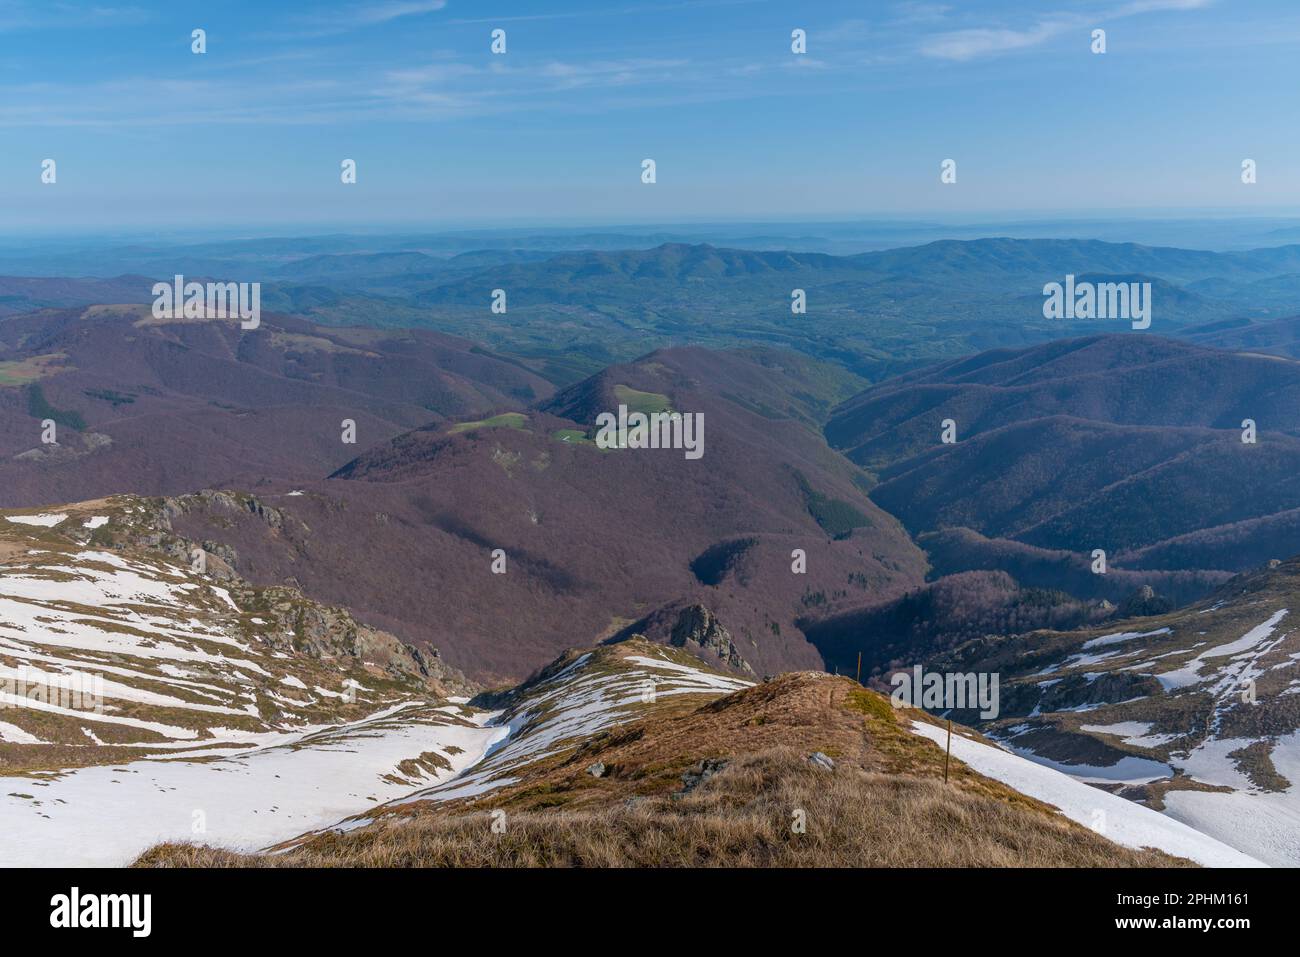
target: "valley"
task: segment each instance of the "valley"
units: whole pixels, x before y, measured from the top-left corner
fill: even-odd
[[[95,4],[0,0],[0,563],[0,873],[13,878],[0,903],[12,951],[132,945],[348,949],[554,945],[562,917],[650,914],[676,938],[728,942],[839,925],[919,946],[969,948],[985,931],[1046,946],[1209,940],[1221,950],[1290,928],[1286,874],[1300,863],[1300,136],[1291,117],[1300,8],[1280,0],[1127,0],[1026,5],[1005,0],[559,2],[438,0]]]
[[[664,345],[632,354],[622,334],[584,321],[596,350],[565,319],[561,352],[528,343],[577,283],[588,297],[664,296],[671,285],[745,302],[819,279],[843,296],[931,268],[1000,297],[1050,268],[1082,277],[1147,273],[1169,284],[1290,269],[1290,251],[1214,255],[1108,244],[980,241],[844,257],[665,246],[643,251],[471,256],[421,295],[441,330],[346,324],[278,297],[256,329],[217,319],[157,319],[145,304],[94,302],[106,279],[52,289],[64,303],[0,318],[0,620],[0,767],[8,863],[264,865],[404,862],[412,866],[532,864],[954,866],[974,864],[1296,865],[1290,612],[1300,385],[1284,318],[1211,319],[1192,307],[1147,332],[1076,335],[1027,323],[981,352],[959,323],[896,354],[878,326],[844,332],[849,315],[809,317],[797,344],[716,311],[710,325],[634,325],[636,342]],[[1000,676],[997,717],[952,709],[898,712],[888,701],[890,675],[916,668]],[[927,833],[955,811],[982,822],[950,849],[880,850],[903,819]],[[483,269],[511,276],[510,319],[461,321]],[[356,264],[408,290],[431,262],[405,254]],[[677,426],[683,442],[628,441],[636,415]],[[819,820],[811,832],[784,829],[768,788]],[[519,823],[521,837],[494,847],[473,836],[499,813]],[[947,738],[941,718],[955,717],[956,781],[936,783]],[[817,775],[829,775],[836,801],[885,809],[856,817],[826,803]],[[349,254],[310,269],[333,282],[352,265]],[[676,835],[671,850],[641,842],[654,829]],[[866,360],[859,334],[892,358]],[[361,277],[341,296],[372,295]]]

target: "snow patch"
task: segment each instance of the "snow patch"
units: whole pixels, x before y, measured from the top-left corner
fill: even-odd
[[[1016,790],[1056,807],[1072,821],[1097,830],[1111,840],[1131,848],[1151,847],[1213,867],[1263,867],[1262,862],[1187,825],[1150,809],[1078,781],[1055,770],[1005,751],[953,734],[952,754],[976,772],[1000,781]],[[911,730],[943,748],[947,737],[945,729],[914,721]]]
[[[5,516],[8,522],[35,526],[52,527],[59,524],[67,518],[67,513],[44,513],[35,515],[15,516]]]

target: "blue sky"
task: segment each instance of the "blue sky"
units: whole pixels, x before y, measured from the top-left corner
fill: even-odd
[[[1300,209],[1300,5],[1284,0],[1044,0],[1040,2],[777,2],[773,0],[470,2],[466,0],[357,0],[351,3],[186,2],[122,4],[0,0],[0,230],[102,228],[309,225],[319,226],[586,223],[889,216],[1009,215],[1188,209],[1264,213]],[[341,186],[338,166],[345,157],[358,161],[358,184]],[[1238,171],[1245,157],[1258,161],[1258,184],[1243,186]],[[959,165],[956,185],[939,183],[939,165],[949,157]],[[656,185],[640,183],[640,163],[649,156],[659,165]],[[55,158],[59,182],[40,184],[40,163]],[[490,32],[507,30],[507,54],[490,53]],[[790,52],[790,32],[807,30],[807,55]],[[206,29],[208,53],[192,55],[190,33]],[[1104,56],[1088,50],[1094,28],[1108,32]]]

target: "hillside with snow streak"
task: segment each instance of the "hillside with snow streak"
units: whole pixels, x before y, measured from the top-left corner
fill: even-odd
[[[958,725],[950,770],[944,758],[944,730],[924,713],[893,708],[888,699],[849,680],[819,672],[795,672],[757,683],[719,672],[677,650],[636,638],[564,656],[530,681],[493,701],[496,736],[479,761],[454,777],[254,855],[232,855],[206,842],[163,844],[141,858],[146,865],[262,862],[274,866],[529,866],[663,862],[725,866],[780,862],[811,865],[937,866],[959,860],[992,866],[1141,865],[1259,866],[1260,862],[1181,823],[1006,751]],[[791,809],[810,808],[807,836],[787,824]],[[970,822],[970,830],[954,835],[952,821]]]
[[[1066,774],[998,747],[977,741],[958,727],[951,739],[952,756],[979,773],[1005,784],[1022,793],[1056,807],[1064,816],[1126,847],[1135,848],[1152,847],[1209,867],[1263,867],[1260,861],[1194,828],[1151,809],[1083,783]],[[943,748],[948,746],[947,732],[932,724],[916,721],[912,730]]]
[[[809,671],[758,684],[641,638],[567,654],[512,691],[469,698],[454,671],[288,588],[252,588],[219,559],[189,562],[192,543],[172,539],[155,501],[121,498],[28,514],[0,515],[0,769],[6,778],[0,799],[0,864],[123,865],[154,845],[200,844],[229,851],[290,850],[445,807],[464,814],[493,801],[560,802],[607,787],[620,802],[647,800],[665,783],[690,789],[741,755],[775,746],[859,753],[863,769],[918,780],[935,775],[938,759],[907,729],[939,743],[935,726],[897,715],[884,699],[839,678]],[[960,731],[952,755],[975,772],[1042,803],[1038,813],[1088,827],[1133,850],[1149,848],[1211,866],[1259,863],[1196,829]],[[1169,670],[1202,678],[1221,658],[1261,674],[1283,613],[1230,642],[1207,643]],[[1100,664],[1100,657],[1169,633],[1157,628],[1097,636],[1041,671],[1050,676]],[[968,777],[963,785],[983,794],[989,788]]]
[[[428,667],[429,659],[386,634],[358,624],[344,611],[319,605],[288,588],[253,589],[206,556],[191,556],[186,543],[169,542],[186,560],[132,543],[142,539],[161,546],[168,537],[156,501],[123,497],[33,513],[0,515],[0,831],[0,864],[122,864],[157,839],[202,836],[248,848],[288,837],[454,774],[480,757],[495,732],[484,728],[485,714],[448,699],[455,675]]]
[[[930,666],[938,670],[997,672],[1002,676],[1001,713],[989,722],[970,712],[953,713],[1013,752],[1155,810],[1274,866],[1300,866],[1300,617],[1300,559],[1291,559],[1236,577],[1203,602],[1168,614],[1119,622],[1102,631],[1044,632],[984,639],[959,648]]]

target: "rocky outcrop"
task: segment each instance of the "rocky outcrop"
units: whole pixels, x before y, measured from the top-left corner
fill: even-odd
[[[234,514],[245,512],[255,515],[273,529],[282,529],[290,519],[280,509],[267,505],[252,495],[224,490],[205,489],[190,495],[170,497],[162,500],[163,510],[170,524],[170,518],[196,510],[200,510],[219,515],[223,512]]]
[[[832,771],[835,769],[835,764],[833,759],[821,751],[817,751],[808,756],[808,761],[816,767],[823,770]]]
[[[456,669],[442,661],[436,651],[429,653],[402,642],[390,633],[359,623],[344,608],[322,605],[309,599],[296,589],[285,586],[257,587],[242,583],[231,588],[231,596],[242,609],[253,612],[269,624],[259,632],[276,650],[322,659],[349,657],[393,677],[418,681],[440,696],[472,696],[479,688]]]
[[[682,609],[672,630],[669,641],[672,645],[692,650],[689,646],[694,645],[706,652],[712,654],[732,667],[750,674],[754,673],[752,668],[739,653],[728,631],[706,606],[697,603]]]
[[[1036,710],[1046,712],[1070,710],[1082,707],[1118,703],[1135,699],[1161,695],[1162,691],[1159,681],[1150,675],[1122,671],[1093,675],[1073,674],[1042,687],[1031,684],[1014,684],[1001,689],[1001,712],[1004,716],[1027,715]]]
[[[296,585],[255,586],[238,574],[239,554],[232,546],[213,540],[195,541],[174,533],[172,520],[194,509],[253,513],[275,530],[295,520],[250,495],[235,492],[206,490],[192,495],[137,500],[149,507],[131,512],[131,521],[117,521],[105,527],[110,547],[150,550],[193,568],[227,589],[240,610],[261,620],[252,637],[270,644],[277,651],[320,659],[349,658],[391,678],[420,684],[437,697],[472,696],[481,689],[461,672],[442,661],[436,649],[426,651],[403,642],[391,633],[359,623],[345,608],[325,605],[308,598]]]
[[[1123,618],[1138,617],[1147,617],[1165,614],[1173,610],[1173,603],[1168,599],[1156,593],[1150,585],[1143,585],[1127,597],[1121,605],[1119,611],[1119,617]]]

